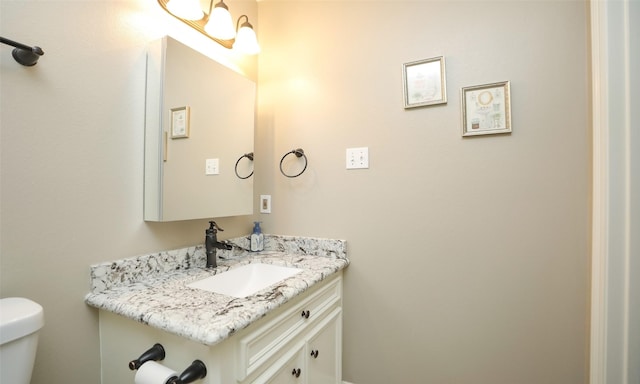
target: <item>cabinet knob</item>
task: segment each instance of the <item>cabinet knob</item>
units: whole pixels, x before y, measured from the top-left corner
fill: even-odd
[[[312,350],[310,354],[312,357],[317,358],[319,354],[319,351],[317,350]]]
[[[308,310],[304,311],[304,309],[301,314],[301,316],[305,318],[306,319],[308,319],[310,315],[310,311]]]
[[[292,372],[292,375],[296,377],[296,378],[300,376],[301,372],[301,369],[299,368],[294,368]]]

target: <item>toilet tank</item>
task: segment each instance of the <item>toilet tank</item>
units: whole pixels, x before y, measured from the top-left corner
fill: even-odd
[[[44,324],[43,307],[36,303],[26,298],[13,297],[0,299],[0,383],[29,384],[37,350],[38,332]]]

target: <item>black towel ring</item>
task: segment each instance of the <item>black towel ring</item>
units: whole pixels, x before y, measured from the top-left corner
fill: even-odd
[[[289,151],[281,158],[280,165],[280,170],[283,175],[290,178],[294,178],[300,176],[306,169],[308,164],[308,160],[306,155],[304,154],[304,150],[300,148]],[[298,174],[294,175],[290,175],[285,173],[282,167],[283,162],[286,157],[291,154],[296,154],[294,155],[298,158],[303,157],[305,162],[304,167]]]
[[[239,175],[238,170],[238,165],[241,160],[246,157],[247,158],[251,161],[255,160],[254,159],[254,155],[253,152],[251,152],[245,154],[238,159],[235,164],[235,173],[238,178],[243,179],[247,179],[253,175],[254,171],[252,170],[250,174],[247,176],[243,177]]]

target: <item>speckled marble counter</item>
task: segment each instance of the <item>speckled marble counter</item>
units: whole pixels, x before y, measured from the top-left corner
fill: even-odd
[[[341,240],[301,238],[265,235],[265,251],[255,253],[236,248],[231,251],[219,251],[218,269],[205,269],[206,257],[203,245],[98,264],[91,266],[91,292],[85,298],[86,303],[99,309],[115,313],[165,331],[208,345],[215,345],[308,289],[315,284],[347,267],[349,262],[346,256],[346,242]],[[296,267],[304,270],[276,285],[244,298],[238,298],[187,287],[188,283],[243,265],[256,262]],[[248,246],[248,238],[236,238],[228,241],[244,248]]]

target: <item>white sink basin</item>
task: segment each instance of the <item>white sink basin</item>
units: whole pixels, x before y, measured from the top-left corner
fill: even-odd
[[[196,281],[187,285],[189,287],[240,298],[249,296],[259,291],[294,275],[302,271],[302,269],[268,264],[254,263],[231,269],[228,271]]]

